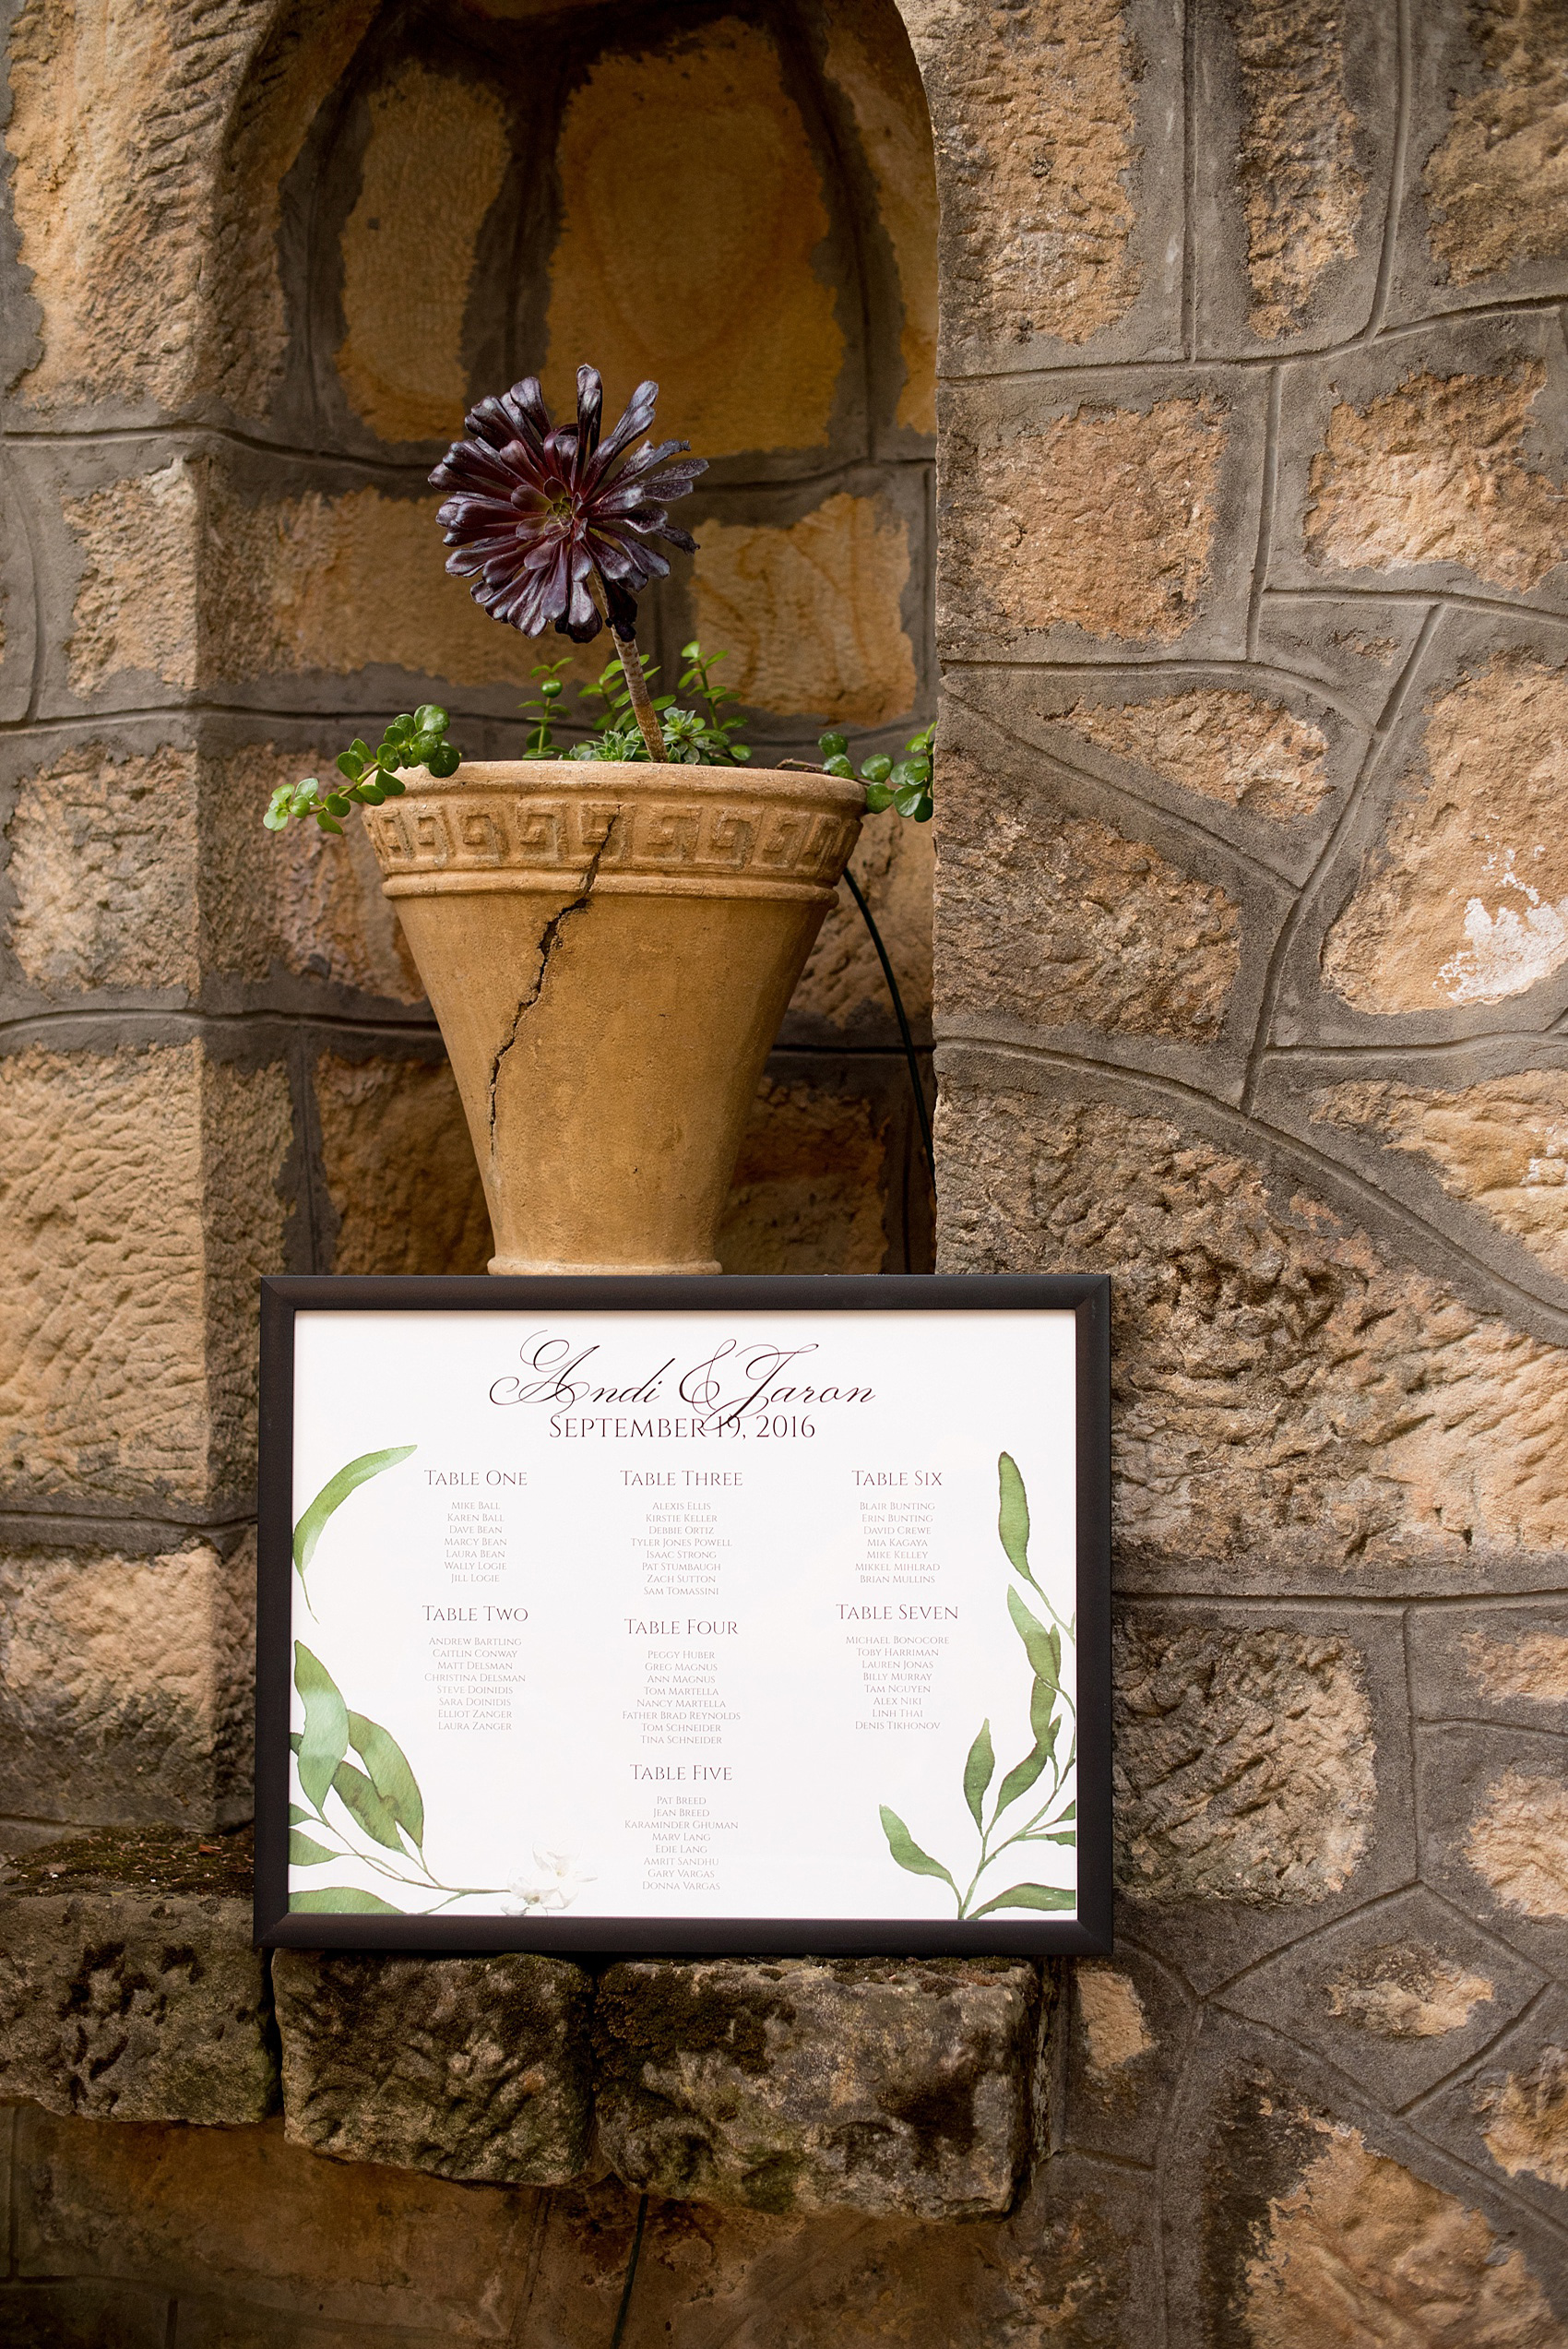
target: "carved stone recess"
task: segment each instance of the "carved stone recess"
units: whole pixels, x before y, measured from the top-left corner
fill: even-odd
[[[456,781],[434,791],[413,781],[408,797],[384,805],[368,816],[389,896],[426,894],[433,889],[484,889],[487,876],[505,876],[501,886],[552,888],[583,878],[593,865],[597,890],[613,893],[619,884],[647,894],[650,881],[683,894],[787,896],[828,901],[859,825],[841,783],[826,778],[819,792],[805,774],[747,771],[742,781],[708,769],[671,769],[668,793],[650,797],[651,769],[596,764],[577,783],[564,767],[551,768],[549,787],[517,789],[518,762],[501,765],[469,764]],[[617,795],[618,777],[629,785]]]

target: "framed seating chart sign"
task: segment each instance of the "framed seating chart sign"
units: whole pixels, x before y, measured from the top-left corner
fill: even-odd
[[[1109,1562],[1109,1283],[1100,1278],[294,1278],[263,1282],[256,1939],[278,1947],[909,1955],[1091,1952],[1110,1947]]]

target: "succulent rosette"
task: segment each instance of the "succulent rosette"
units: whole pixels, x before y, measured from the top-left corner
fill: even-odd
[[[643,381],[612,430],[601,438],[602,383],[597,369],[578,368],[576,422],[553,426],[537,377],[528,376],[505,393],[481,399],[465,418],[468,437],[455,443],[429,478],[448,494],[438,510],[450,553],[447,572],[466,580],[475,600],[494,617],[532,637],[551,626],[580,643],[593,638],[608,618],[619,638],[632,634],[637,593],[670,569],[661,546],[695,552],[695,541],[667,519],[669,504],[687,495],[707,461],[685,455],[689,442],[633,445],[652,425],[659,386]]]

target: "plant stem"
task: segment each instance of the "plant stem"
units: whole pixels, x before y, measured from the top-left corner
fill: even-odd
[[[651,761],[664,763],[668,762],[668,752],[659,718],[652,703],[634,628],[628,626],[624,633],[612,624],[612,635],[628,688],[635,715]]]

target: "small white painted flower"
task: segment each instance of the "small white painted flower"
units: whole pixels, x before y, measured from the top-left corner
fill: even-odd
[[[505,1905],[506,1914],[517,1914],[559,1912],[569,1906],[582,1887],[597,1880],[593,1876],[579,1871],[569,1854],[535,1847],[533,1871],[524,1871],[507,1887],[511,1898]]]

